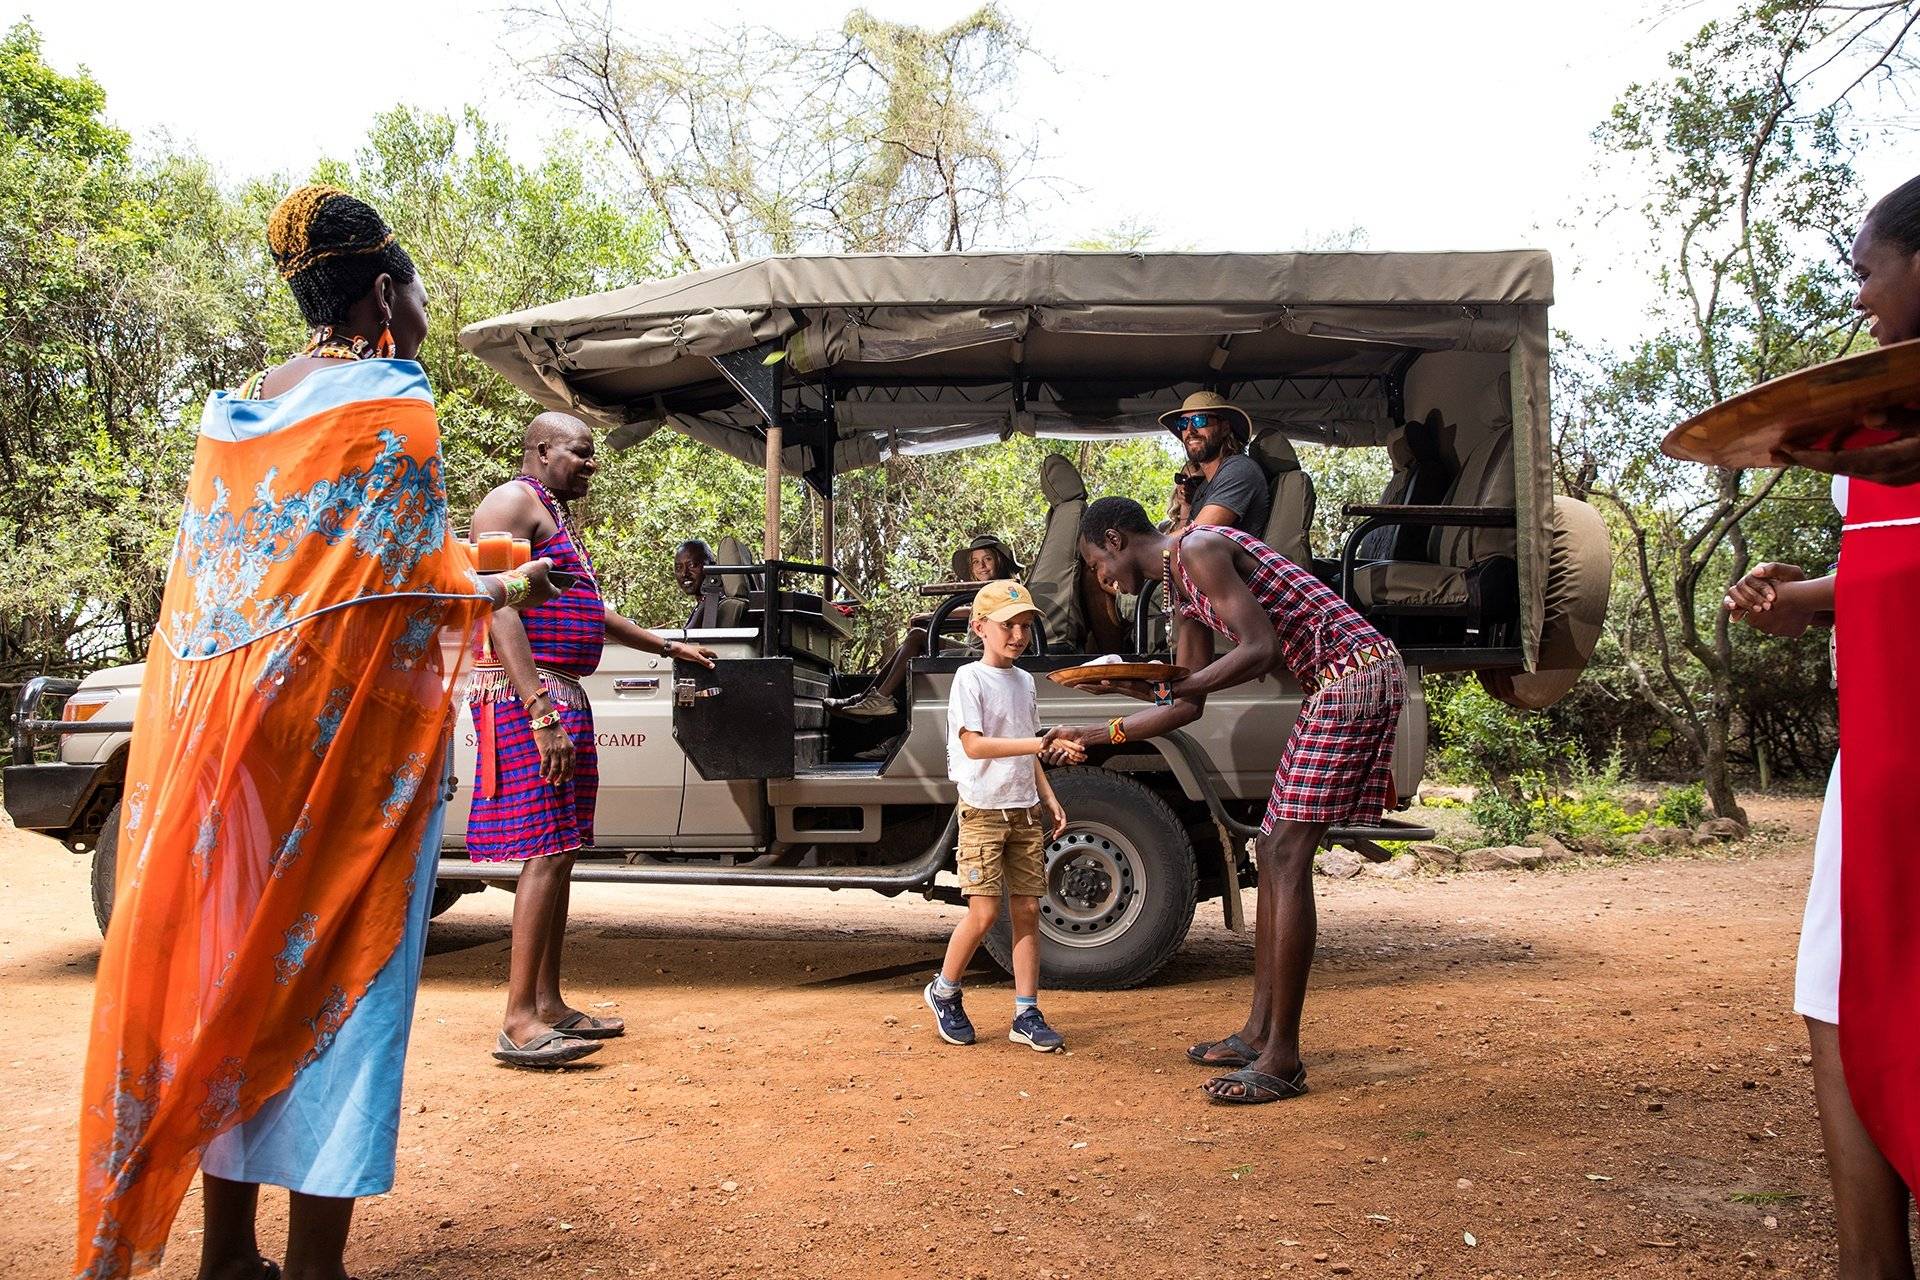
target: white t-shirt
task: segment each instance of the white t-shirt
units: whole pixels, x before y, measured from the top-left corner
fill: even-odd
[[[1033,676],[1017,667],[996,668],[981,660],[962,665],[955,674],[949,699],[947,737],[949,776],[956,783],[961,800],[975,808],[1029,808],[1040,802],[1034,775],[1035,758],[1027,755],[975,761],[965,754],[958,734],[967,728],[988,737],[1013,738],[1038,736],[1040,730]]]

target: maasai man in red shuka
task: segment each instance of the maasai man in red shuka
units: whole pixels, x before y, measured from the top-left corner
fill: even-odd
[[[1253,1003],[1242,1032],[1188,1050],[1195,1063],[1235,1068],[1204,1086],[1212,1102],[1229,1105],[1263,1104],[1305,1094],[1306,1072],[1299,1053],[1299,1027],[1317,931],[1311,879],[1313,856],[1330,825],[1374,825],[1394,799],[1391,760],[1405,691],[1403,662],[1394,646],[1330,588],[1258,539],[1232,527],[1194,525],[1171,537],[1159,532],[1136,501],[1110,496],[1088,506],[1080,528],[1079,553],[1096,580],[1133,594],[1158,579],[1170,609],[1188,621],[1176,634],[1177,662],[1189,675],[1151,690],[1114,687],[1151,698],[1158,705],[1102,724],[1049,731],[1087,746],[1117,744],[1168,732],[1199,718],[1207,694],[1272,674],[1286,674],[1307,694],[1278,766],[1256,851],[1260,870]],[[1217,632],[1236,640],[1235,648],[1216,659],[1212,637]]]
[[[543,413],[530,422],[524,437],[522,474],[489,492],[474,513],[475,536],[504,533],[529,541],[533,553],[578,576],[578,583],[549,605],[495,617],[470,694],[478,747],[478,778],[467,833],[468,855],[476,861],[520,862],[513,917],[508,1006],[493,1056],[509,1065],[534,1068],[558,1066],[598,1051],[598,1041],[624,1034],[622,1019],[589,1015],[566,1005],[559,986],[572,865],[579,849],[591,845],[598,770],[592,711],[580,681],[597,669],[606,639],[650,653],[712,665],[713,651],[681,641],[668,641],[626,619],[605,604],[590,562],[569,526],[564,503],[586,496],[596,466],[593,433],[581,420],[563,413]]]

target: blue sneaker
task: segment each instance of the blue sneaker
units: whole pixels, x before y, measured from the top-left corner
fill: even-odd
[[[975,1030],[963,1007],[961,992],[948,997],[938,996],[931,981],[923,991],[925,1003],[935,1016],[937,1032],[946,1043],[963,1046],[975,1044]]]
[[[1064,1047],[1064,1037],[1048,1025],[1037,1006],[1019,1014],[1014,1021],[1009,1033],[1009,1039],[1016,1043],[1023,1043],[1039,1052],[1052,1052]]]

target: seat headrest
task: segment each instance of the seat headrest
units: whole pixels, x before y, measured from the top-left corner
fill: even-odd
[[[733,535],[722,536],[714,545],[715,565],[743,565],[751,563],[742,544]],[[726,595],[736,597],[743,596],[750,586],[748,574],[729,574],[721,576],[720,583]]]
[[[1248,447],[1248,452],[1261,467],[1264,473],[1270,478],[1283,472],[1300,470],[1301,466],[1291,441],[1280,431],[1270,431],[1253,440]]]
[[[1386,449],[1393,469],[1397,472],[1405,469],[1411,465],[1415,456],[1412,446],[1409,442],[1406,428],[1402,427],[1389,432],[1386,442]]]
[[[1083,478],[1075,465],[1062,454],[1048,454],[1041,464],[1039,486],[1049,505],[1056,506],[1066,502],[1085,499],[1087,494]]]

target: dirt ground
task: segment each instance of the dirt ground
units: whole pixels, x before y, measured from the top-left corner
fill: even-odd
[[[1308,1097],[1252,1110],[1207,1107],[1183,1046],[1238,1027],[1247,993],[1252,948],[1204,904],[1186,949],[1148,990],[1043,995],[1072,1052],[1046,1057],[1005,1041],[1011,989],[983,973],[968,988],[982,1043],[962,1050],[938,1043],[918,996],[956,911],[870,895],[582,886],[568,955],[576,1004],[626,1016],[633,1032],[564,1076],[515,1072],[490,1062],[507,959],[509,898],[496,890],[465,899],[435,925],[414,1028],[395,1193],[362,1203],[348,1260],[357,1277],[930,1275],[1072,1277],[1216,1274],[1469,1277],[1831,1275],[1831,1217],[1801,1026],[1790,1012],[1793,955],[1816,810],[1812,800],[1755,802],[1761,837],[1730,854],[1520,874],[1320,883],[1320,954],[1307,1009]],[[38,837],[0,828],[0,998],[6,1031],[0,1055],[0,1254],[8,1277],[65,1277],[71,1231],[75,1095],[98,940],[87,905],[85,861]],[[191,1276],[198,1240],[197,1194],[180,1214],[166,1276]],[[268,1196],[266,1247],[279,1251],[285,1199]]]

